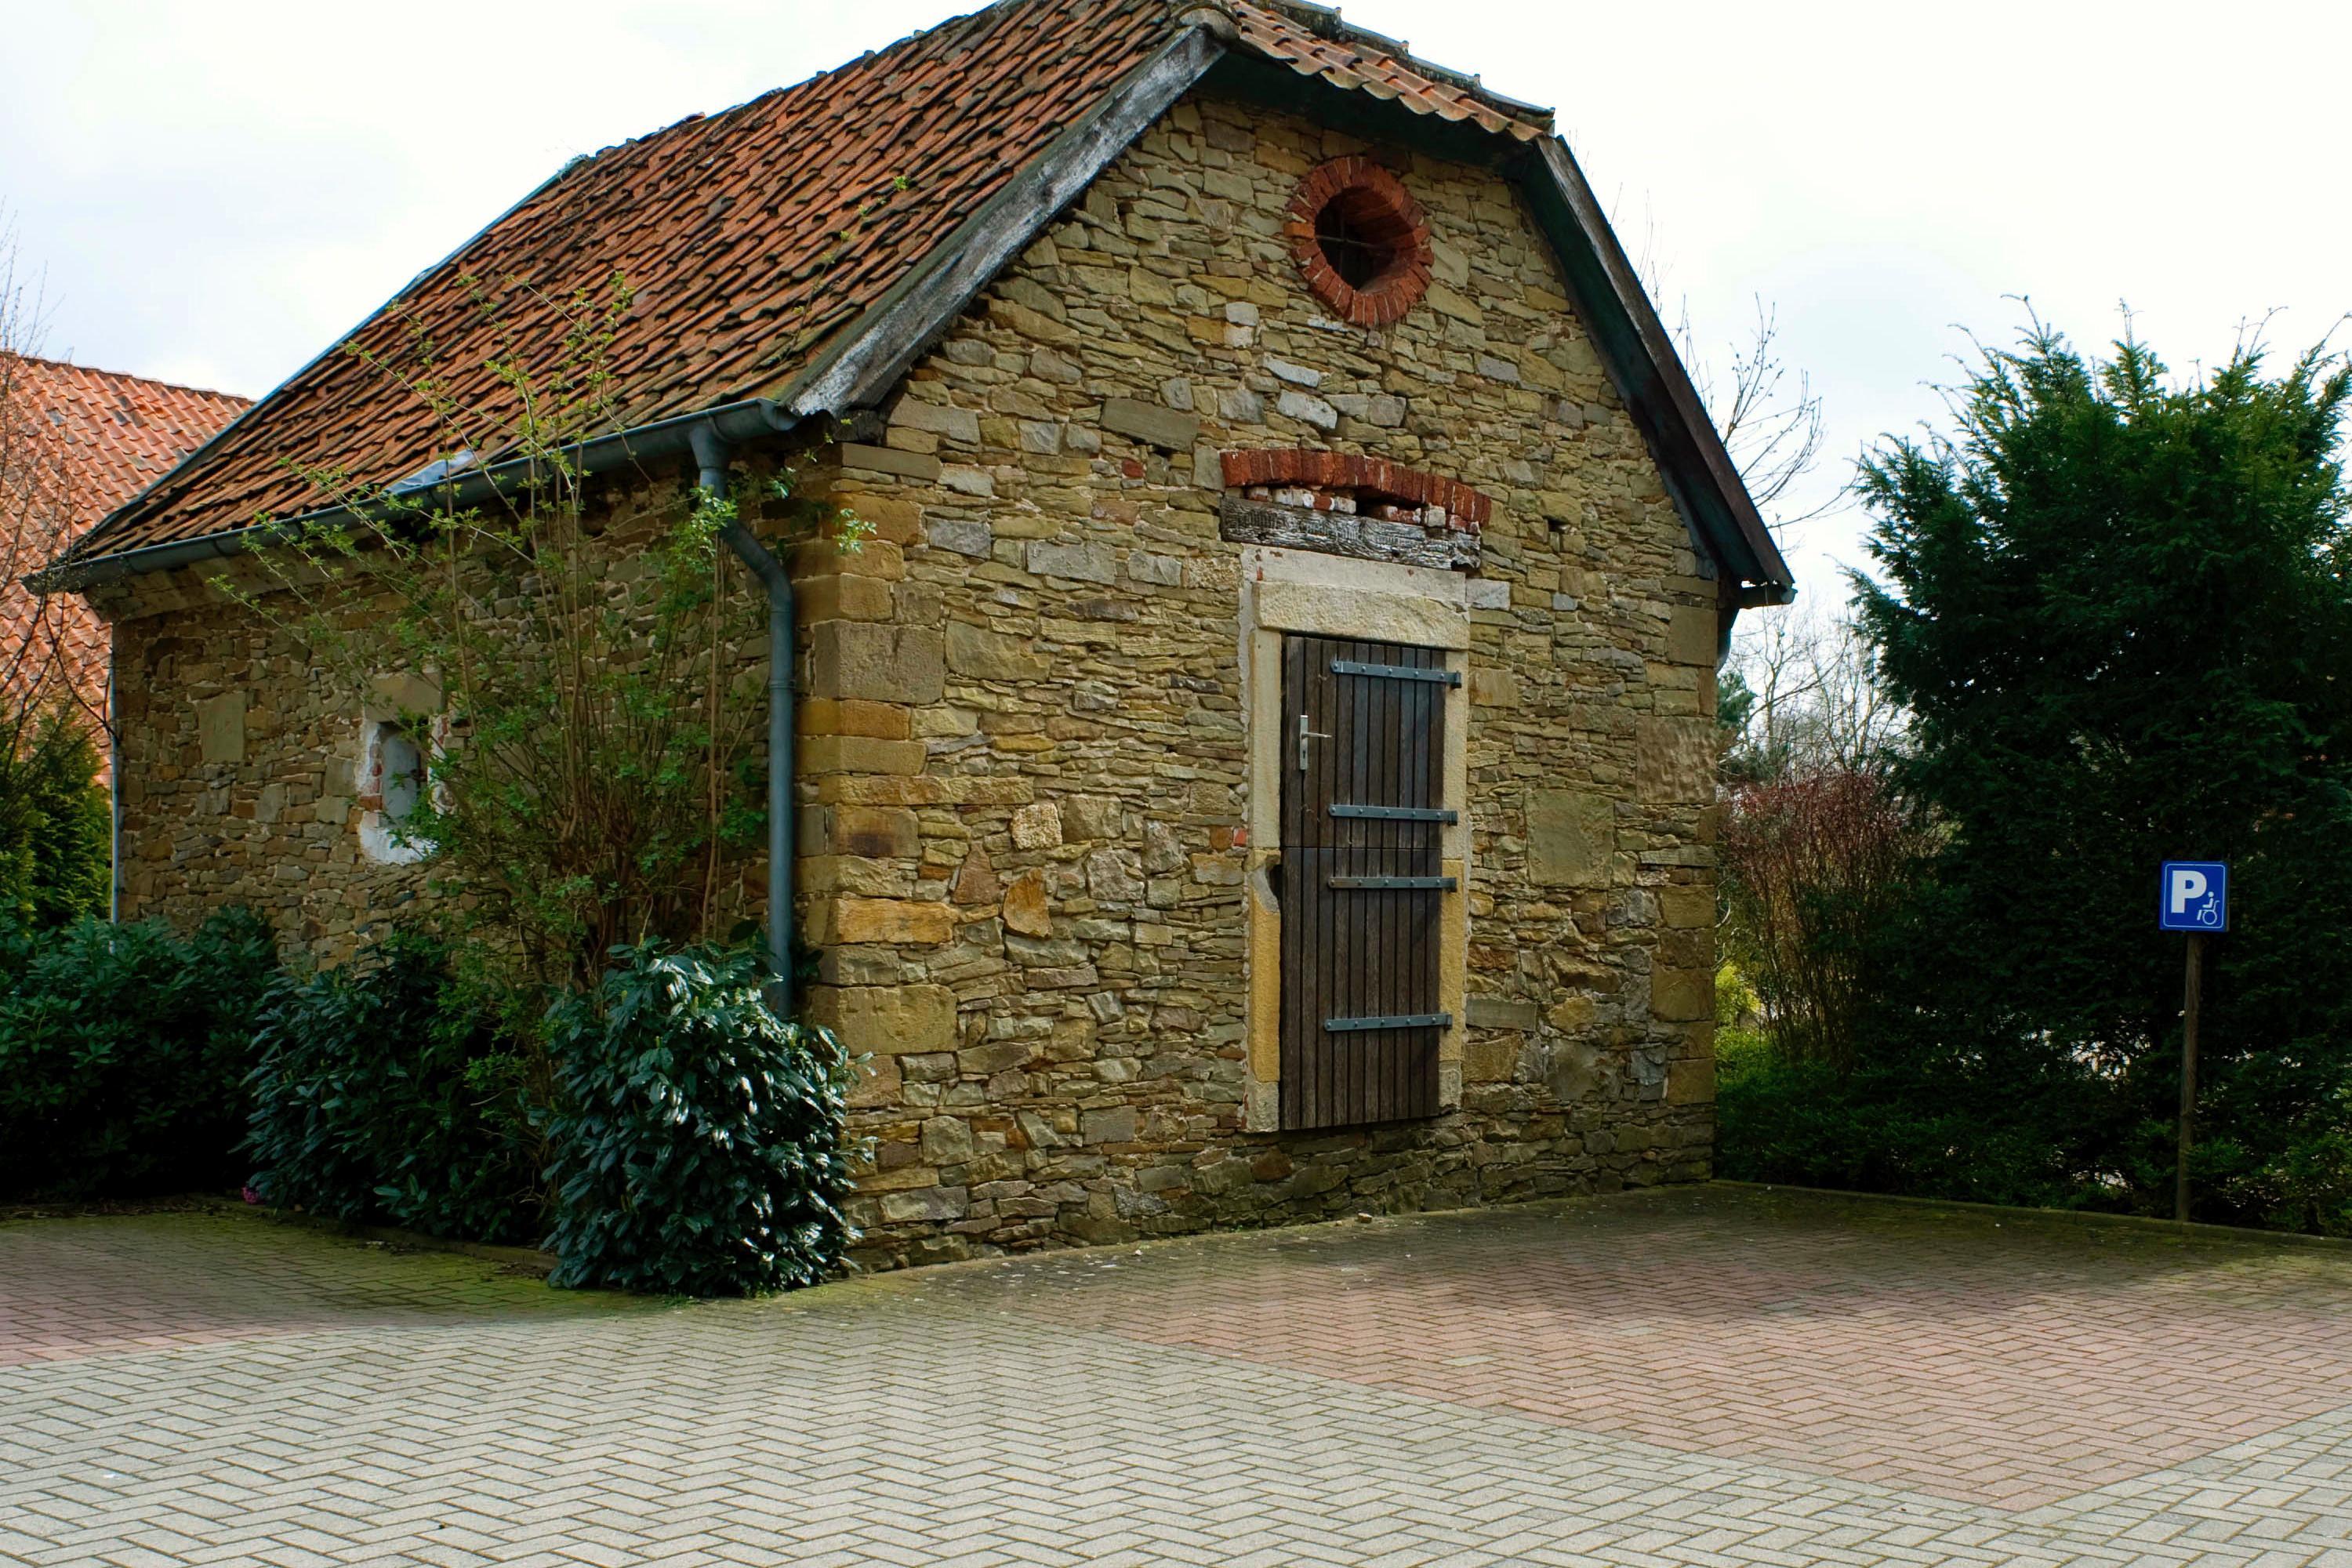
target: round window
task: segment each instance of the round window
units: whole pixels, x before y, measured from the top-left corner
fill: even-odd
[[[1403,264],[1410,255],[1412,237],[1409,220],[1376,192],[1362,186],[1350,186],[1336,194],[1318,213],[1316,222],[1318,245],[1323,258],[1347,284],[1360,290],[1374,286]]]
[[[1348,157],[1328,162],[1309,174],[1295,195],[1286,229],[1295,257],[1311,289],[1347,321],[1363,326],[1384,326],[1401,319],[1425,294],[1431,273],[1429,230],[1421,208],[1393,173],[1362,157]]]

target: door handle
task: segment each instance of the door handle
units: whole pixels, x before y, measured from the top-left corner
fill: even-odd
[[[1309,716],[1303,712],[1298,717],[1297,762],[1298,772],[1306,773],[1309,767],[1308,743],[1311,739],[1328,739],[1332,737],[1328,733],[1313,731],[1309,729]]]

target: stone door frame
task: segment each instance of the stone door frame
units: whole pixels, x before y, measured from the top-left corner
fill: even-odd
[[[1470,623],[1467,580],[1456,572],[1253,545],[1243,550],[1239,615],[1242,698],[1248,740],[1248,779],[1244,1035],[1246,1048],[1245,1131],[1270,1133],[1280,1127],[1281,914],[1268,871],[1281,858],[1282,763],[1296,751],[1284,746],[1283,644],[1293,634],[1402,643],[1443,651],[1445,666],[1465,678],[1446,694],[1444,800],[1459,816],[1441,833],[1441,865],[1457,888],[1443,895],[1439,926],[1441,1008],[1454,1019],[1438,1042],[1438,1102],[1441,1114],[1460,1107],[1466,1022],[1470,824],[1467,753]]]

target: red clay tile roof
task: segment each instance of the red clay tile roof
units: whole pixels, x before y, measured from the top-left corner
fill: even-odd
[[[1166,0],[1018,0],[950,22],[827,73],[711,117],[696,117],[573,163],[408,288],[348,340],[364,350],[413,363],[412,330],[434,340],[451,395],[475,408],[496,409],[508,401],[481,363],[490,350],[470,278],[504,301],[504,331],[527,351],[558,342],[566,326],[559,308],[577,291],[600,295],[618,274],[635,300],[608,352],[617,423],[625,427],[763,393],[788,380],[827,337],[858,316],[1054,134],[1170,35]],[[112,522],[85,556],[216,533],[323,505],[317,488],[281,465],[339,466],[362,481],[394,482],[436,457],[443,434],[425,405],[347,353],[330,352],[296,374],[152,503]],[[527,279],[535,299],[501,285]]]
[[[1485,131],[1531,142],[1551,133],[1553,118],[1549,110],[1517,103],[1487,92],[1472,78],[1463,78],[1412,58],[1401,44],[1340,24],[1337,12],[1312,5],[1234,0],[1228,8],[1237,21],[1243,44],[1255,52],[1288,64],[1301,74],[1400,103],[1412,110],[1454,121],[1469,121]]]
[[[20,357],[11,390],[31,405],[66,449],[83,492],[77,498],[85,526],[131,500],[252,404],[249,398],[51,360]]]
[[[780,391],[1055,136],[1174,36],[1183,0],[1008,0],[709,119],[698,117],[573,163],[404,290],[341,344],[412,363],[414,333],[430,336],[451,395],[491,412],[509,401],[485,368],[496,331],[520,345],[552,345],[562,335],[561,302],[625,277],[635,298],[608,352],[615,425],[626,428]],[[361,484],[391,484],[441,455],[442,432],[422,402],[347,352],[331,351],[295,375],[153,495],[112,519],[74,553],[84,560],[229,531],[318,508],[326,498],[290,468],[339,468]],[[1523,139],[1543,134],[1542,111],[1506,112],[1475,88],[1383,49],[1313,6],[1226,0],[1246,48],[1288,63],[1302,73]],[[501,300],[502,328],[486,326],[478,302],[483,289]]]
[[[0,684],[27,692],[62,679],[88,703],[103,699],[105,629],[78,600],[37,600],[17,580],[141,492],[249,405],[245,398],[44,359],[0,355],[0,417],[14,421],[10,448],[32,453],[38,499],[31,508],[37,538],[25,540],[25,561],[0,560]],[[0,552],[15,542],[0,539]]]

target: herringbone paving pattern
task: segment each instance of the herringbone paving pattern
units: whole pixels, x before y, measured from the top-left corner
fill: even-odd
[[[2352,1564],[2352,1255],[2114,1227],[1712,1190],[1067,1254],[860,1280],[771,1302],[659,1307],[555,1294],[466,1258],[394,1255],[242,1218],[49,1221],[0,1227],[0,1561],[37,1563],[800,1563],[1681,1564]]]

